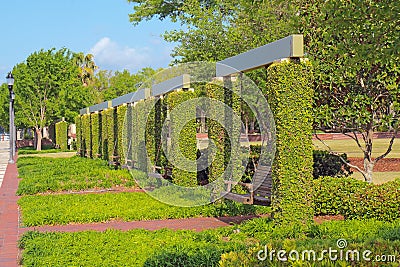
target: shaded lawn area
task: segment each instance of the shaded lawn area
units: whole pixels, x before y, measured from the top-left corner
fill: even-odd
[[[342,260],[330,261],[326,253],[323,261],[318,262],[299,260],[295,266],[307,266],[318,263],[314,266],[398,266],[400,257],[400,220],[391,223],[372,220],[360,221],[333,221],[311,225],[308,231],[301,233],[282,227],[275,227],[270,219],[258,218],[240,225],[208,230],[203,232],[162,230],[155,231],[139,230],[133,230],[125,232],[114,230],[108,230],[104,232],[46,233],[26,232],[19,243],[22,250],[22,266],[197,266],[293,266],[294,261],[284,262],[278,261],[276,257],[272,260],[261,261],[257,259],[257,254],[260,249],[283,250],[288,252],[292,250],[302,251],[316,250],[318,258],[322,251],[331,248],[338,249],[337,243],[338,239],[344,239],[347,244],[344,253],[348,250],[357,250],[362,252],[367,249],[372,252],[371,259],[376,255],[393,255],[397,262],[387,262],[382,265],[373,261],[348,261]]]
[[[30,157],[19,158],[17,163],[19,176],[21,179],[17,192],[18,195],[23,195],[41,193],[50,191],[55,192],[70,190],[83,190],[97,188],[102,189],[111,188],[114,186],[137,187],[133,175],[143,175],[142,173],[133,171],[132,175],[126,170],[113,170],[108,167],[105,161],[83,158],[75,156],[71,158],[52,158]]]
[[[270,212],[270,208],[266,207],[246,205],[229,201],[222,201],[204,206],[188,207],[180,207],[164,204],[144,193],[137,192],[133,193],[126,193],[79,194],[55,195],[23,196],[18,202],[21,209],[22,224],[26,226],[53,225],[57,224],[103,222],[116,219],[126,221],[161,219],[170,219],[196,217],[212,217],[257,214],[264,214]]]

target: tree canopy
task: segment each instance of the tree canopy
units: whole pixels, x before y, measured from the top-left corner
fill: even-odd
[[[73,121],[73,119],[78,113],[80,108],[84,107],[90,102],[86,88],[82,84],[79,73],[79,69],[74,59],[74,53],[65,48],[58,50],[54,49],[40,50],[29,55],[25,62],[20,63],[14,67],[13,72],[15,79],[14,91],[16,96],[15,103],[15,122],[18,127],[23,127],[34,128],[38,137],[37,144],[37,148],[41,149],[41,132],[43,127],[47,126],[55,120],[63,117],[68,121]]]

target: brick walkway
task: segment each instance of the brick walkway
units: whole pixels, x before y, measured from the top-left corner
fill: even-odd
[[[16,164],[8,164],[0,190],[0,267],[13,267],[18,266],[17,260],[18,256],[18,252],[17,243],[19,238],[18,219],[18,209],[17,202],[18,198],[15,193],[18,185]]]
[[[200,231],[213,228],[224,227],[234,224],[238,224],[244,221],[258,217],[256,216],[236,216],[232,217],[210,218],[197,218],[177,219],[159,220],[137,221],[128,222],[114,221],[103,223],[73,224],[69,225],[47,226],[19,228],[20,233],[33,230],[41,232],[52,232],[56,231],[65,232],[74,232],[87,230],[104,231],[107,229],[115,229],[125,231],[133,229],[138,229],[157,230],[165,228],[176,230],[191,230]]]

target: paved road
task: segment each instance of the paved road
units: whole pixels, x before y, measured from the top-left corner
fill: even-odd
[[[9,156],[9,141],[0,141],[0,187],[1,187],[6,169],[8,164]]]

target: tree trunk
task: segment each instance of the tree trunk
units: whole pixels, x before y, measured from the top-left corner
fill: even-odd
[[[35,128],[35,133],[36,133],[35,137],[36,141],[36,149],[37,151],[41,151],[42,149],[42,129],[40,128]]]
[[[372,183],[373,179],[373,170],[375,162],[372,159],[372,152],[373,136],[372,123],[370,123],[367,130],[365,139],[366,147],[364,154],[364,168],[365,174],[364,172],[365,177],[365,181]]]
[[[374,162],[371,162],[365,159],[364,159],[365,181],[372,183],[373,181],[373,174]]]

